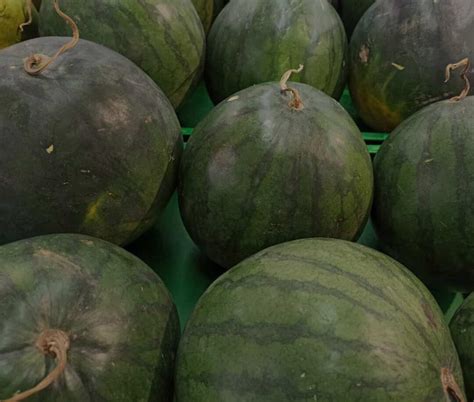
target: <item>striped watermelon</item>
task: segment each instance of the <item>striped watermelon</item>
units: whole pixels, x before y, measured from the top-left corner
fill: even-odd
[[[456,313],[450,325],[451,332],[459,355],[464,375],[466,386],[467,395],[469,401],[474,401],[474,293],[472,293],[464,302],[460,309]]]
[[[391,131],[404,120],[423,107],[459,93],[462,87],[462,82],[451,81],[447,84],[443,83],[445,65],[467,57],[474,61],[474,0],[445,0],[441,1],[425,0],[385,0],[376,2],[362,17],[353,34],[350,46],[350,77],[349,81],[352,98],[360,116],[367,125],[378,131]],[[474,81],[474,65],[469,72],[470,76]]]
[[[54,371],[62,354],[50,350],[51,342],[64,346],[66,361],[65,369],[53,383],[26,400],[45,402],[171,402],[173,398],[173,374],[180,329],[177,311],[168,291],[158,276],[140,260],[117,246],[91,237],[64,234],[43,236],[16,242],[0,247],[0,400],[4,401],[15,394],[32,388]],[[7,402],[24,400],[13,398]]]
[[[299,92],[303,103],[299,110],[289,105],[291,97],[282,93],[279,83],[268,83],[254,86],[241,91],[220,104],[197,126],[186,148],[181,165],[178,189],[180,209],[184,223],[192,238],[212,260],[225,267],[231,267],[245,258],[271,245],[299,238],[319,236],[356,240],[365,225],[372,201],[373,177],[371,160],[359,130],[345,110],[334,99],[305,84],[293,83],[289,85]]]
[[[347,40],[342,23],[335,9],[325,0],[298,0],[290,2],[286,0],[231,0],[219,15],[210,32],[208,39],[206,77],[211,97],[215,102],[219,102],[238,91],[255,84],[278,80],[282,72],[300,64],[305,65],[305,70],[295,80],[308,84],[338,99],[342,92],[346,78],[346,64]]]
[[[401,124],[382,146],[375,159],[375,194],[373,214],[373,223],[385,251],[411,269],[432,287],[469,291],[474,289],[474,97],[470,96],[458,102],[448,100],[428,106]]]
[[[205,41],[204,32],[197,13],[190,0],[150,0],[146,1],[126,0],[61,0],[61,9],[77,22],[81,37],[106,46],[122,54],[139,66],[152,78],[165,93],[175,108],[180,105],[187,94],[194,86],[200,78],[203,66],[205,53]],[[40,32],[42,36],[70,36],[68,28],[54,10],[52,0],[48,0],[42,5],[40,13]]]
[[[464,402],[462,374],[456,350],[441,312],[431,294],[413,274],[392,259],[372,249],[346,241],[327,239],[306,239],[283,244],[267,249],[244,261],[222,276],[205,292],[187,324],[178,350],[176,388],[177,402],[261,402],[288,401],[299,402],[318,401],[347,402],[351,401],[378,402]]]
[[[213,20],[214,14],[214,0],[192,0],[193,3],[197,11],[203,25],[205,31],[208,32],[211,26]]]

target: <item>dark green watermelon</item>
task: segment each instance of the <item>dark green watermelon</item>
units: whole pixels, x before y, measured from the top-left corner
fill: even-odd
[[[219,15],[212,28],[208,38],[206,77],[211,97],[214,101],[218,102],[240,90],[255,84],[279,80],[282,72],[300,64],[304,64],[305,70],[294,80],[311,85],[338,99],[342,92],[346,78],[346,55],[347,41],[342,23],[336,11],[324,0],[300,0],[289,2],[285,0],[232,0]]]
[[[466,390],[469,401],[474,400],[474,292],[464,301],[464,303],[456,313],[450,325],[451,332],[459,355],[466,385]]]
[[[128,243],[152,225],[160,210],[165,206],[174,190],[182,147],[179,122],[173,109],[165,95],[146,74],[126,58],[102,46],[82,39],[76,47],[64,54],[40,76],[30,76],[23,69],[23,60],[34,53],[53,55],[69,38],[47,37],[23,42],[0,52],[0,212],[0,244],[43,234],[68,232],[88,234],[119,244]]]
[[[333,99],[308,85],[295,83],[289,84],[300,93],[304,105],[299,111],[289,106],[290,95],[282,94],[278,83],[268,83],[254,86],[240,92],[218,105],[196,128],[186,148],[181,165],[178,190],[181,215],[191,237],[212,260],[225,267],[229,267],[268,246],[289,240],[315,236],[333,237],[355,240],[365,225],[371,204],[373,188],[373,177],[370,157],[359,130],[345,110]]]
[[[61,335],[69,340],[66,369],[53,384],[27,400],[32,402],[99,401],[147,401],[172,402],[172,396],[174,363],[180,330],[176,308],[164,284],[152,270],[137,258],[120,248],[104,241],[80,235],[50,235],[22,241],[0,247],[0,396],[2,400],[29,389],[39,383],[58,364],[50,353],[43,353],[43,342],[46,334],[55,333],[54,339]]]
[[[385,0],[376,2],[363,16],[353,34],[350,46],[350,87],[352,98],[361,117],[367,125],[378,131],[391,131],[400,123],[415,112],[427,105],[459,93],[463,85],[462,82],[454,80],[447,84],[443,83],[445,66],[467,57],[474,61],[474,4],[472,0],[445,0],[441,1],[425,0]],[[470,69],[469,76],[474,82],[474,68]]]
[[[343,0],[340,5],[340,14],[344,24],[346,31],[347,36],[351,37],[354,30],[357,24],[363,15],[367,10],[376,0]]]
[[[203,25],[205,32],[208,32],[211,26],[213,20],[214,14],[214,0],[192,0],[194,5]]]
[[[375,194],[373,214],[373,222],[377,233],[383,244],[384,250],[412,270],[432,287],[474,291],[474,97],[468,97],[458,102],[447,100],[428,106],[401,124],[382,146],[375,159]]]
[[[178,106],[200,78],[203,66],[205,41],[203,29],[195,9],[189,0],[82,0],[61,0],[61,9],[77,22],[81,37],[104,45],[124,55],[144,70],[167,95],[174,107]],[[52,6],[52,0],[43,2],[40,15],[40,32],[42,36],[69,36],[68,28],[62,19],[57,15]]]
[[[320,401],[343,402],[355,401],[374,402],[464,402],[462,374],[457,354],[440,309],[427,289],[409,271],[392,259],[374,250],[354,243],[330,239],[306,239],[274,246],[246,260],[219,278],[203,295],[186,326],[178,351],[176,386],[177,402],[261,402],[288,401],[297,402]],[[449,399],[447,386],[457,390],[458,399]]]

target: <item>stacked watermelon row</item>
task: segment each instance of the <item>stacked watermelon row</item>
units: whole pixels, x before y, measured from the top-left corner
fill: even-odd
[[[24,60],[34,54],[54,55],[71,38],[51,37],[33,39],[0,51],[0,104],[0,136],[1,140],[0,219],[2,227],[0,255],[0,399],[9,401],[28,400],[47,401],[169,401],[173,393],[173,377],[180,327],[176,305],[161,279],[139,259],[115,245],[129,243],[151,227],[174,191],[183,142],[174,108],[194,85],[203,70],[204,32],[193,5],[185,1],[161,2],[158,8],[148,2],[121,2],[113,13],[106,2],[72,2],[61,1],[61,7],[79,23],[80,35],[108,45],[104,47],[84,39],[38,74],[45,57],[31,63],[32,75],[25,71]],[[18,26],[29,18],[28,4],[14,0],[6,2],[0,18],[0,39],[19,40]],[[52,2],[43,1],[39,22],[40,34],[70,35],[63,20],[55,15]],[[13,29],[2,23],[1,18],[10,19]],[[54,234],[50,233],[84,233],[95,237],[76,234]]]
[[[474,396],[474,304],[469,296],[449,327],[427,286],[465,292],[474,291],[474,101],[468,95],[474,57],[474,7],[471,1],[386,0],[370,1],[203,0],[101,1],[46,0],[33,4],[29,1],[5,1],[0,34],[0,116],[0,272],[0,399],[8,401],[150,401],[176,402],[289,401],[466,401]],[[119,247],[131,243],[153,226],[176,188],[182,219],[192,239],[209,258],[227,270],[201,297],[182,335],[175,303],[161,279],[144,263]],[[203,76],[216,107],[198,124],[184,151],[177,110]],[[348,82],[360,119],[375,130],[392,131],[373,164],[358,126],[337,101]],[[386,255],[356,243],[371,214]],[[25,37],[27,29],[36,38],[11,46]]]

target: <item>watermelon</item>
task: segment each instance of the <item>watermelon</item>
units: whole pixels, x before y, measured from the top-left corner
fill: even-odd
[[[212,260],[224,267],[230,267],[258,251],[271,245],[299,238],[316,236],[333,237],[355,240],[365,226],[371,205],[373,186],[373,175],[370,157],[359,130],[345,110],[333,99],[309,85],[291,82],[290,86],[299,93],[301,104],[297,107],[288,105],[292,97],[282,90],[278,83],[260,84],[239,92],[214,108],[196,128],[186,147],[180,169],[178,189],[180,210],[185,225],[192,239]]]
[[[340,9],[340,14],[344,24],[348,37],[351,37],[354,30],[357,24],[361,18],[368,9],[376,0],[345,0],[341,2]]]
[[[361,117],[367,125],[378,131],[391,131],[404,120],[423,107],[459,93],[462,87],[462,82],[452,81],[447,84],[443,83],[445,65],[467,57],[474,61],[474,9],[472,0],[446,0],[442,1],[424,0],[386,0],[377,2],[364,14],[353,34],[350,46],[350,89],[353,101]],[[474,80],[474,68],[470,67],[469,77]]]
[[[305,239],[282,244],[269,248],[242,262],[216,280],[200,299],[185,328],[178,351],[176,385],[177,402],[215,402],[326,401],[407,402],[422,401],[437,402],[466,401],[463,394],[463,381],[457,353],[440,309],[429,292],[415,276],[397,262],[375,250],[354,243],[332,239]]]
[[[464,375],[468,400],[474,400],[474,292],[471,295],[467,297],[463,304],[456,313],[450,325],[451,332],[459,355]]]
[[[23,31],[19,28],[21,24],[26,24],[29,20],[29,15],[27,3],[28,0],[0,0],[0,49],[10,46],[24,40],[38,36],[38,13],[34,7],[31,8],[32,16],[32,23],[24,26]]]
[[[66,358],[65,368],[50,385],[28,401],[147,401],[172,402],[174,361],[180,332],[177,310],[164,284],[150,268],[137,258],[115,245],[83,235],[49,235],[21,241],[0,247],[0,400],[32,388]]]
[[[432,287],[466,291],[474,291],[474,96],[457,101],[447,100],[433,104],[419,111],[400,125],[382,146],[375,159],[375,194],[373,214],[374,226],[386,252],[400,261]]]
[[[214,0],[192,0],[194,5],[203,25],[205,32],[208,32],[211,26],[213,20],[214,12]]]
[[[188,93],[200,79],[205,55],[205,39],[203,29],[196,11],[189,0],[151,0],[147,1],[125,0],[118,1],[114,0],[61,0],[61,6],[64,12],[77,22],[81,37],[106,46],[124,55],[145,71],[167,95],[174,107],[178,107]],[[51,0],[44,2],[40,14],[40,32],[42,36],[69,36],[68,29],[61,18],[54,11]]]
[[[0,174],[0,244],[43,234],[68,232],[88,234],[119,244],[129,243],[152,225],[174,191],[182,145],[179,122],[173,109],[165,95],[147,75],[130,61],[112,50],[82,39],[76,47],[64,54],[40,76],[31,76],[24,71],[23,60],[34,53],[53,54],[70,39],[50,37],[35,39],[12,46],[0,52]]]
[[[300,64],[305,65],[305,70],[295,80],[311,85],[338,99],[342,92],[346,78],[346,59],[347,41],[342,23],[336,11],[326,1],[300,0],[289,2],[285,0],[232,0],[219,15],[212,27],[208,40],[206,78],[211,97],[215,102],[219,102],[238,91],[259,83],[279,80],[282,72]]]

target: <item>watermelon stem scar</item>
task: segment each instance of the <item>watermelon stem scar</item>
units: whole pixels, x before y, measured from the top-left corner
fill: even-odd
[[[67,362],[67,355],[70,345],[69,336],[64,332],[60,330],[54,330],[48,329],[41,333],[36,343],[37,348],[45,355],[48,355],[56,358],[57,362],[55,369],[50,372],[43,380],[34,387],[21,393],[17,394],[2,402],[17,402],[25,399],[43,390],[52,384],[65,370]]]
[[[446,75],[445,84],[450,80],[451,71],[455,70],[461,67],[465,67],[461,73],[461,77],[465,82],[465,86],[461,94],[450,99],[451,101],[456,102],[460,101],[466,98],[470,91],[471,85],[470,87],[470,82],[467,76],[470,66],[470,62],[468,58],[466,58],[456,63],[448,64],[446,68]]]
[[[441,368],[441,379],[446,396],[448,402],[466,402],[466,399],[462,396],[463,394],[452,373],[449,368]]]
[[[77,26],[73,19],[64,13],[59,7],[58,2],[60,0],[53,0],[55,10],[60,17],[64,19],[67,24],[71,27],[73,35],[71,41],[65,44],[51,57],[40,54],[34,54],[27,58],[24,63],[24,68],[27,73],[31,75],[39,75],[43,71],[60,56],[60,55],[76,46],[79,40],[79,31]],[[31,12],[31,0],[28,1],[29,12]]]
[[[22,33],[24,31],[24,27],[29,25],[31,24],[33,19],[32,14],[32,0],[27,0],[27,7],[28,21],[25,22],[19,25],[19,29]]]
[[[280,81],[280,85],[281,93],[289,92],[293,95],[293,99],[290,101],[289,106],[296,110],[301,110],[305,107],[299,93],[296,89],[287,87],[287,82],[293,73],[299,73],[303,70],[304,66],[300,64],[298,69],[291,69],[284,73]]]

